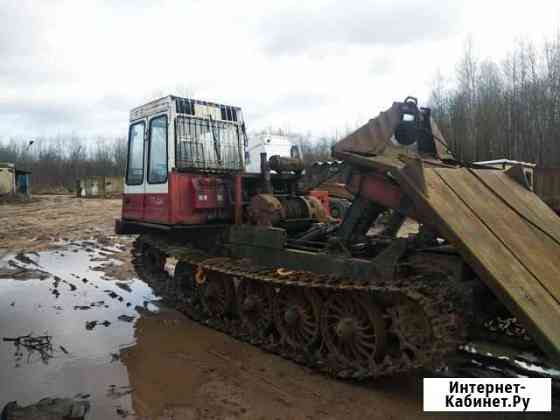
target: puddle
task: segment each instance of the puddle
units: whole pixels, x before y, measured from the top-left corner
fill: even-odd
[[[8,254],[0,259],[0,268],[5,269],[11,262],[16,262],[20,271],[27,269],[34,273],[47,272],[50,276],[42,279],[26,276],[22,279],[0,278],[0,363],[2,367],[0,377],[0,408],[10,401],[17,400],[20,405],[32,404],[45,397],[72,397],[79,393],[90,395],[91,409],[87,419],[120,419],[117,409],[132,412],[127,369],[119,360],[120,351],[134,344],[134,327],[141,312],[158,310],[152,290],[144,283],[135,278],[124,281],[106,280],[100,266],[108,261],[117,266],[120,262],[111,260],[111,254],[122,250],[92,242],[70,242],[58,250],[25,255],[27,259]],[[21,345],[18,352],[14,342],[2,341],[3,337],[13,338],[30,334],[34,336],[50,336],[51,352],[46,358],[37,350],[31,351]]]
[[[102,267],[108,264],[118,267],[125,261],[118,247],[88,241],[62,243],[59,249],[18,258],[13,254],[0,257],[0,272],[15,259],[21,271],[50,274],[42,280],[23,275],[18,279],[0,278],[0,408],[16,399],[20,405],[32,404],[46,397],[70,397],[87,394],[92,407],[86,419],[105,420],[120,419],[129,412],[155,419],[161,413],[168,413],[167,418],[290,418],[305,416],[323,418],[330,412],[337,419],[352,410],[362,419],[371,413],[371,404],[386,408],[379,416],[408,417],[417,412],[417,391],[407,377],[387,380],[388,388],[375,384],[375,391],[309,373],[297,365],[249,346],[241,345],[233,339],[211,329],[190,321],[177,312],[159,307],[152,290],[138,279],[107,280]],[[36,351],[30,353],[24,348],[17,349],[13,342],[2,341],[3,337],[13,338],[30,334],[49,337],[52,350],[46,358]],[[483,351],[482,347],[465,348],[471,358]],[[536,372],[537,366],[523,366]]]
[[[474,341],[460,347],[460,351],[450,359],[445,369],[437,372],[450,377],[524,377],[543,377],[552,379],[552,407],[559,407],[560,401],[560,368],[544,356],[532,353],[527,350],[523,351],[512,349],[496,343],[479,341]]]

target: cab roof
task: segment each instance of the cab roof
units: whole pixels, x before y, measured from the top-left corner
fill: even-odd
[[[211,118],[215,120],[228,121],[241,124],[243,120],[241,108],[239,107],[201,100],[176,96],[172,95],[168,95],[132,109],[130,112],[130,121],[134,121],[143,118],[162,113],[169,113],[173,111],[177,114],[188,115],[199,118]]]

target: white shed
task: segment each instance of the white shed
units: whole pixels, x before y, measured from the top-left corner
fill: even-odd
[[[16,182],[15,169],[15,165],[11,163],[0,162],[0,195],[15,193]]]

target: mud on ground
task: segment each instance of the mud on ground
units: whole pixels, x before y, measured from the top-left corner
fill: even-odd
[[[67,195],[45,195],[34,196],[32,200],[26,201],[7,202],[0,206],[0,249],[18,252],[22,250],[29,252],[50,249],[55,246],[57,241],[77,239],[84,240],[92,237],[111,242],[119,239],[115,237],[113,232],[114,220],[120,215],[121,204],[120,200],[93,199],[82,199]]]
[[[108,274],[116,278],[129,278],[134,276],[133,268],[130,263],[129,250],[133,237],[115,236],[114,231],[114,220],[120,216],[121,206],[121,199],[83,199],[68,195],[36,195],[30,200],[18,200],[14,202],[7,202],[0,205],[0,258],[9,253],[29,253],[56,249],[62,247],[66,242],[80,240],[90,240],[108,246],[117,244],[122,245],[122,252],[113,252],[113,260],[123,263],[118,265],[108,260],[105,269]]]
[[[146,285],[136,279],[130,263],[130,246],[134,237],[117,237],[113,235],[113,220],[120,214],[121,200],[83,199],[68,196],[42,196],[30,202],[0,205],[0,264],[9,260],[21,268],[46,272],[48,277],[41,280],[38,271],[26,279],[0,278],[0,336],[49,332],[55,345],[52,357],[45,362],[22,354],[13,361],[12,343],[0,342],[0,407],[16,398],[23,406],[47,397],[74,397],[71,393],[86,395],[92,408],[87,418],[100,420],[125,418],[162,420],[199,419],[396,419],[432,417],[422,413],[422,378],[419,373],[362,384],[334,380],[197,324],[159,302]],[[454,419],[475,417],[456,415]]]

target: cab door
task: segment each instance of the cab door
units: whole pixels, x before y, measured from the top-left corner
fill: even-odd
[[[168,187],[168,118],[166,114],[163,114],[150,118],[149,123],[146,145],[146,157],[147,171],[145,186],[144,216],[143,219],[150,222],[159,223],[170,223],[170,203]]]
[[[129,128],[127,165],[125,177],[125,183],[123,201],[122,217],[125,219],[136,220],[142,220],[144,215],[144,193],[145,187],[144,183],[145,177],[145,139],[146,123],[143,119],[131,124]]]

